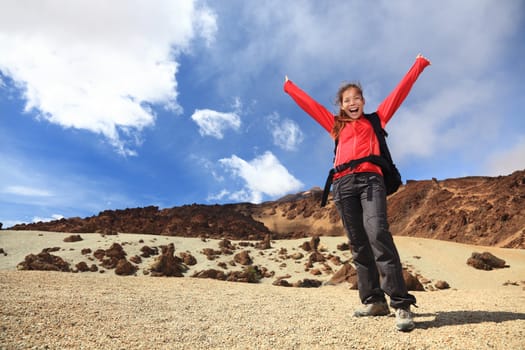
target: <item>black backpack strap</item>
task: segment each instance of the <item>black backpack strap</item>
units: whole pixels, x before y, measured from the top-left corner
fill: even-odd
[[[330,169],[328,176],[326,180],[323,192],[321,203],[321,207],[324,207],[326,205],[331,186],[333,182],[333,176],[337,173],[343,171],[347,169],[352,169],[354,168],[361,163],[365,161],[368,161],[363,158],[355,160],[353,160],[347,163],[342,164],[337,166],[337,167]]]
[[[341,164],[334,168],[330,169],[324,188],[321,203],[321,208],[326,205],[331,186],[333,182],[333,176],[337,173],[348,169],[352,169],[364,162],[371,162],[383,168],[384,167],[388,168],[388,162],[383,157],[376,155],[370,155],[365,157],[353,160],[347,163]],[[381,122],[376,112],[371,114],[365,114],[364,117],[371,123],[377,138],[380,145],[380,150],[383,155],[389,159],[391,158],[386,142],[385,138],[388,134],[386,132],[381,126]],[[335,140],[334,155],[334,161],[338,143],[338,139]]]
[[[323,207],[326,205],[331,186],[333,181],[333,177],[335,173],[335,169],[330,169],[328,176],[326,180],[323,192],[321,203],[321,207]]]
[[[390,153],[386,142],[386,138],[389,134],[381,127],[381,122],[376,112],[371,114],[365,114],[364,116],[371,124],[373,128],[379,143],[380,147],[380,154],[390,162],[392,162],[392,158]]]
[[[375,155],[370,155],[368,156],[353,160],[349,162],[341,164],[334,168],[330,169],[328,176],[326,180],[323,192],[321,203],[321,207],[324,207],[326,205],[331,186],[333,182],[333,177],[336,173],[341,172],[347,169],[353,169],[362,163],[366,162],[370,162],[375,164],[381,167],[388,166],[385,159],[379,156]]]

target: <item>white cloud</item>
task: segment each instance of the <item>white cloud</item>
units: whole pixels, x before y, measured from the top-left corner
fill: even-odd
[[[297,149],[298,145],[302,142],[304,137],[302,132],[298,124],[290,119],[286,119],[281,120],[279,114],[274,113],[268,117],[268,126],[272,135],[274,144],[283,149],[288,151],[292,151]]]
[[[487,169],[486,175],[492,176],[507,175],[517,170],[525,170],[525,137],[521,137],[513,146],[506,150],[494,152],[489,156],[484,169]]]
[[[63,219],[64,217],[63,215],[57,214],[52,214],[51,217],[47,218],[39,217],[34,217],[32,220],[33,223],[40,222],[46,222]]]
[[[216,168],[215,163],[205,158],[195,154],[192,154],[188,157],[200,167],[211,174],[215,181],[219,182],[223,182],[224,180],[224,176],[220,174],[219,173]],[[213,198],[216,199],[221,199],[219,198]]]
[[[64,212],[75,206],[78,210],[93,212],[106,207],[108,203],[114,203],[116,207],[132,205],[133,199],[120,193],[119,186],[120,181],[107,178],[97,180],[86,175],[72,172],[67,167],[50,159],[43,163],[15,154],[6,155],[0,153],[0,164],[3,164],[3,170],[0,174],[0,205],[5,205],[0,215],[9,215],[5,212],[14,212],[18,217],[29,214],[20,212],[19,207],[32,208],[32,215],[48,216],[48,213],[35,213],[43,208],[47,210],[51,208],[56,212]],[[3,219],[4,224],[9,220]]]
[[[230,192],[228,190],[224,189],[219,192],[220,193],[209,195],[206,200],[208,201],[208,202],[217,200],[221,200],[230,195]]]
[[[203,136],[211,136],[221,140],[224,136],[224,131],[229,128],[238,131],[241,125],[241,120],[238,114],[233,112],[229,113],[218,112],[213,110],[207,109],[201,110],[197,109],[190,118],[195,121],[199,127],[199,133]]]
[[[253,25],[259,28],[258,34],[274,38],[271,42],[267,40],[251,41],[248,47],[252,54],[244,58],[273,59],[272,55],[252,55],[262,49],[270,49],[272,54],[281,56],[294,72],[302,72],[314,63],[317,69],[308,69],[309,75],[322,76],[326,74],[325,66],[337,65],[343,69],[335,69],[337,74],[342,71],[349,73],[339,79],[356,79],[355,75],[364,70],[382,75],[386,72],[397,75],[397,64],[405,59],[408,54],[415,56],[420,50],[429,55],[443,55],[436,63],[444,64],[455,73],[462,75],[484,69],[496,59],[504,43],[504,39],[517,24],[523,11],[523,2],[510,2],[494,7],[494,0],[468,0],[460,2],[449,0],[434,2],[405,1],[401,3],[384,0],[372,4],[366,3],[347,2],[334,6],[329,4],[321,5],[315,2],[309,2],[299,7],[292,3],[270,6],[266,3],[248,4],[257,15],[251,18]],[[341,30],[340,23],[332,20],[344,14],[345,30]],[[336,47],[341,54],[323,55],[319,52],[332,52]],[[360,72],[347,72],[358,66]],[[476,40],[481,34],[485,40]],[[427,40],[431,34],[432,40]],[[266,47],[253,47],[259,45]]]
[[[177,84],[175,77],[178,67],[176,56],[190,48],[191,41],[200,36],[208,43],[212,42],[216,31],[215,14],[205,7],[197,7],[194,1],[158,1],[153,5],[147,1],[128,2],[124,0],[107,1],[103,0],[63,2],[54,0],[28,1],[13,1],[4,2],[0,14],[0,46],[2,50],[0,57],[0,69],[4,75],[9,76],[22,91],[26,102],[25,111],[35,111],[44,119],[67,128],[83,129],[103,135],[121,154],[135,154],[128,144],[138,139],[137,134],[144,128],[154,124],[155,115],[150,106],[159,105],[177,112],[181,110],[177,102]]]
[[[433,62],[422,75],[388,127],[390,147],[396,162],[417,162],[418,167],[429,169],[424,177],[434,176],[435,168],[423,164],[435,164],[435,158],[453,159],[456,164],[448,166],[447,175],[453,175],[461,168],[473,169],[478,162],[469,162],[479,153],[487,153],[505,137],[505,125],[520,125],[520,114],[506,114],[506,122],[501,121],[502,107],[509,104],[509,89],[515,85],[519,86],[520,59],[523,46],[520,40],[525,2],[511,1],[494,6],[494,0],[443,1],[439,3],[410,0],[400,3],[383,0],[370,4],[366,2],[344,2],[335,6],[330,2],[307,1],[298,6],[292,2],[271,1],[237,4],[225,11],[222,4],[219,13],[232,16],[218,18],[221,30],[218,34],[220,45],[212,47],[205,61],[208,77],[214,78],[219,70],[223,78],[217,83],[225,96],[232,91],[247,91],[265,105],[267,101],[259,96],[270,96],[271,103],[279,104],[278,111],[284,116],[284,109],[296,105],[281,91],[285,73],[318,102],[334,111],[333,101],[337,88],[342,81],[358,81],[363,83],[367,112],[372,112],[396,85],[420,51]],[[291,117],[306,131],[310,126],[299,117]],[[341,30],[341,23],[332,19],[340,18],[343,12],[345,30]],[[319,161],[311,164],[322,170]],[[304,141],[298,150],[306,149]]]
[[[496,128],[488,128],[495,112],[491,106],[480,109],[480,101],[486,101],[497,92],[491,84],[482,84],[469,80],[463,81],[457,80],[454,85],[449,86],[444,90],[436,91],[432,98],[421,102],[417,105],[410,108],[402,108],[393,118],[386,128],[390,135],[389,140],[389,146],[398,159],[414,156],[427,157],[447,150],[460,148],[467,144],[483,139],[483,132],[492,131],[496,132]],[[431,73],[433,66],[429,66],[422,74],[419,79],[424,81],[427,74]],[[416,85],[413,90],[418,90]]]
[[[242,179],[244,182],[244,187],[230,195],[230,198],[239,201],[248,201],[254,203],[260,203],[265,195],[271,197],[275,197],[284,195],[292,191],[298,191],[302,188],[303,184],[292,175],[288,171],[271,152],[265,152],[264,154],[248,162],[234,155],[229,158],[220,159],[219,162],[235,177]]]
[[[43,189],[25,186],[17,185],[10,186],[6,186],[1,192],[6,194],[18,196],[37,197],[49,197],[54,195],[50,191]]]

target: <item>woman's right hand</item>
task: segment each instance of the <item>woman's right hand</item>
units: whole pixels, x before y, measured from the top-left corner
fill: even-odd
[[[285,83],[289,80],[287,75],[285,75]]]

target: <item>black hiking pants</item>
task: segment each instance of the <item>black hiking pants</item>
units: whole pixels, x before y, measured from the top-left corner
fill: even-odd
[[[415,297],[408,293],[402,274],[402,268],[398,252],[388,227],[385,188],[382,176],[375,173],[356,173],[347,175],[333,182],[333,193],[334,201],[340,215],[352,249],[353,262],[357,270],[359,295],[362,303],[366,304],[385,301],[385,292],[390,298],[390,306],[394,308],[404,308],[416,303]]]

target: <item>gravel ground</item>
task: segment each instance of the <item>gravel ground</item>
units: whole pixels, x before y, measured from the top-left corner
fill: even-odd
[[[80,274],[34,271],[0,271],[0,349],[525,349],[525,292],[521,286],[506,286],[496,290],[452,290],[414,293],[418,299],[419,308],[415,309],[416,329],[409,333],[397,332],[394,327],[394,317],[352,318],[353,309],[359,306],[357,293],[344,286],[327,286],[311,289],[278,287],[269,285],[236,283],[188,278],[121,277],[101,274]]]

